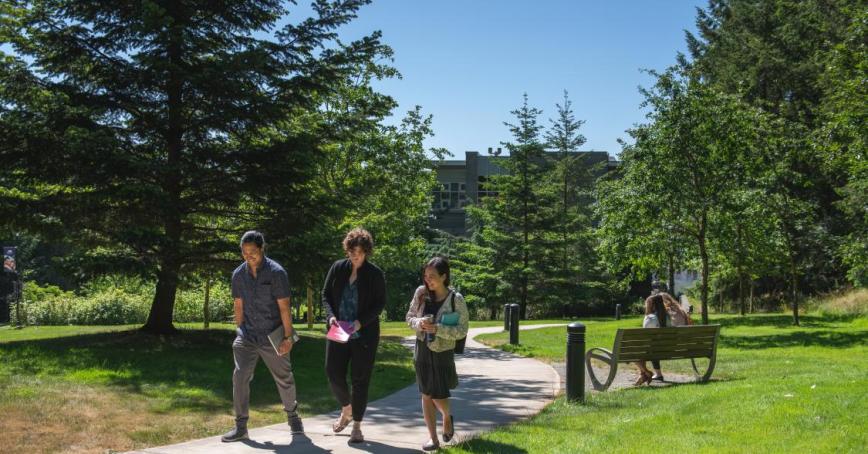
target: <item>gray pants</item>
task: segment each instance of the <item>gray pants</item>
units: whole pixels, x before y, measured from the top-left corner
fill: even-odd
[[[289,355],[281,357],[274,350],[271,345],[261,346],[246,340],[239,335],[233,343],[233,352],[235,367],[233,375],[233,399],[237,427],[246,426],[249,415],[250,385],[258,359],[262,358],[274,378],[281,399],[288,417],[295,416],[297,407],[295,383]]]

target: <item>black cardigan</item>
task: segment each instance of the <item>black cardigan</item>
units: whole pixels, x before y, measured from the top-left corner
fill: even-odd
[[[382,270],[366,260],[357,273],[358,309],[358,319],[361,325],[359,332],[362,338],[375,339],[379,337],[380,330],[379,323],[379,317],[386,304],[385,277]],[[326,322],[332,317],[336,317],[344,288],[348,284],[352,271],[352,264],[347,258],[335,262],[331,267],[328,273],[321,293],[323,310],[326,314]]]

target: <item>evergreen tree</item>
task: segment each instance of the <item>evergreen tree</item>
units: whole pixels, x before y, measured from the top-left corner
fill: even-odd
[[[540,139],[542,127],[537,121],[541,111],[528,105],[528,99],[525,93],[522,106],[511,112],[517,120],[515,124],[505,122],[513,136],[513,141],[503,143],[509,152],[509,157],[498,158],[495,164],[504,170],[506,174],[489,177],[488,189],[496,191],[496,195],[487,197],[479,201],[478,206],[467,208],[475,229],[474,238],[479,247],[472,249],[472,255],[490,270],[491,278],[484,279],[486,289],[502,297],[503,302],[515,301],[521,306],[521,318],[527,317],[528,306],[544,300],[545,272],[541,266],[545,250],[544,238],[541,229],[544,214],[540,207],[550,206],[554,193],[544,193],[540,192],[546,166],[545,148]]]
[[[332,92],[358,70],[389,54],[376,33],[347,44],[337,41],[335,30],[355,18],[356,12],[368,0],[314,1],[314,17],[275,29],[289,11],[281,1],[269,0],[227,2],[161,1],[122,3],[41,0],[6,3],[0,13],[0,37],[14,47],[14,55],[3,55],[0,64],[0,180],[15,191],[3,191],[0,216],[18,228],[69,239],[90,249],[89,259],[153,273],[158,283],[145,331],[173,332],[172,314],[179,277],[186,267],[237,247],[238,231],[257,226],[264,212],[300,231],[318,224],[297,218],[317,211],[302,189],[317,171],[315,157],[325,145],[321,138],[305,130],[284,128],[287,122],[318,109],[319,94]],[[230,229],[208,227],[206,220],[215,216],[233,218]]]
[[[579,131],[584,121],[576,120],[569,97],[565,90],[563,104],[556,104],[557,118],[550,120],[551,125],[545,136],[549,148],[554,150],[556,154],[552,167],[547,170],[544,184],[551,186],[558,196],[553,198],[553,204],[548,211],[549,226],[543,226],[550,244],[549,259],[544,261],[550,295],[554,296],[565,316],[569,315],[569,308],[580,301],[588,302],[597,293],[601,284],[593,230],[593,190],[596,177],[603,170],[591,164],[586,155],[577,153],[586,139]]]

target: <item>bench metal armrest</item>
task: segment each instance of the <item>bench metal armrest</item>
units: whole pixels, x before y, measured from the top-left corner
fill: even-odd
[[[587,351],[585,358],[586,366],[589,377],[595,390],[600,391],[604,391],[610,386],[614,379],[617,371],[618,364],[617,359],[611,351],[603,348],[596,347]],[[609,374],[604,384],[597,379],[591,364],[591,359],[597,359],[609,365]]]

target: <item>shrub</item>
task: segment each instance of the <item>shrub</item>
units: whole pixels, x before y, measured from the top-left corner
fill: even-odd
[[[855,289],[839,294],[829,296],[819,302],[817,311],[822,315],[845,315],[868,316],[868,289],[863,288],[859,289]]]
[[[89,297],[81,297],[76,299],[77,303],[73,305],[73,309],[68,319],[68,324],[83,325],[112,325],[145,323],[150,305],[148,300],[143,298],[139,295],[133,295],[119,289],[111,289]]]
[[[24,317],[27,325],[65,325],[69,323],[68,321],[76,299],[75,295],[64,295],[59,297],[50,299],[43,299],[35,301],[30,300],[25,304]]]
[[[187,289],[177,292],[174,310],[174,321],[179,323],[194,322],[200,322],[204,320],[204,285],[196,288]],[[227,322],[233,317],[233,302],[228,282],[218,281],[213,284],[210,290],[210,313],[209,322]]]

